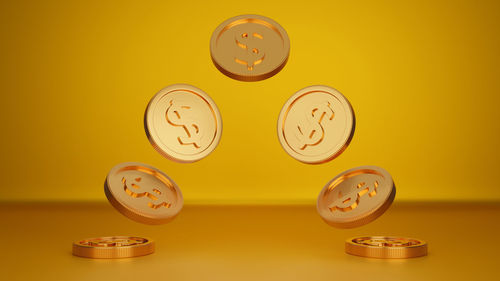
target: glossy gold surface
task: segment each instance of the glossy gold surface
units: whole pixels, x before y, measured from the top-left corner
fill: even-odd
[[[104,188],[106,196],[111,204],[122,214],[135,221],[147,224],[161,224],[169,222],[179,213],[183,206],[183,198],[180,190],[173,180],[159,170],[149,165],[132,162],[118,164],[111,169],[105,181]]]
[[[122,281],[157,280],[162,276],[170,280],[261,281],[299,280],[316,281],[348,280],[353,281],[391,281],[496,280],[498,275],[498,256],[500,244],[489,240],[500,236],[500,203],[406,202],[397,201],[385,215],[362,228],[338,229],[330,227],[321,221],[312,202],[306,205],[285,205],[207,206],[186,204],[179,216],[167,225],[156,227],[135,223],[116,212],[107,202],[97,203],[68,202],[40,204],[0,204],[0,238],[3,243],[0,267],[3,280],[14,281],[38,280],[43,281],[66,280],[79,281],[118,280]],[[345,240],[349,237],[356,237],[374,233],[425,238],[430,248],[427,256],[413,259],[384,259],[362,258],[345,253]],[[114,233],[137,234],[155,239],[156,247],[154,255],[125,259],[86,259],[73,256],[70,245],[77,239],[110,235]],[[35,233],[37,241],[50,241],[30,243]]]
[[[284,150],[292,157],[304,163],[313,164],[325,163],[339,156],[348,146],[353,136],[355,128],[355,119],[354,112],[348,100],[339,91],[327,86],[317,85],[307,87],[302,89],[289,98],[282,108],[279,115],[277,128],[279,140]]]
[[[379,167],[373,166],[361,166],[343,172],[335,177],[323,188],[318,197],[317,202],[317,211],[325,222],[332,226],[343,228],[349,228],[358,227],[374,220],[384,213],[392,203],[394,199],[396,191],[394,183],[390,174],[385,170]]]
[[[278,23],[271,19],[260,15],[241,15],[229,19],[220,24],[213,33],[210,42],[210,49],[212,60],[216,67],[227,76],[240,81],[256,81],[266,79],[278,73],[284,66],[287,62],[290,50],[290,42],[287,33]]]
[[[73,255],[81,257],[92,258],[125,258],[141,256],[150,254],[154,252],[154,242],[147,238],[124,236],[112,236],[110,237],[106,237],[92,238],[74,242],[72,250]]]
[[[427,242],[418,239],[401,237],[381,236],[364,236],[362,237],[356,237],[346,240],[345,245],[345,252],[352,255],[375,258],[385,258],[389,259],[394,258],[410,258],[419,257],[427,255]]]
[[[176,162],[192,162],[197,161],[205,157],[213,151],[217,146],[220,140],[222,132],[222,119],[219,111],[214,101],[202,90],[191,85],[183,84],[175,84],[167,87],[158,92],[150,101],[145,112],[144,123],[147,136],[154,148],[162,155]]]

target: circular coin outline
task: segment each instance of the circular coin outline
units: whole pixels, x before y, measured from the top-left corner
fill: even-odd
[[[352,228],[361,226],[370,223],[382,215],[391,205],[394,200],[396,192],[395,184],[390,173],[381,167],[370,165],[365,166],[360,166],[345,171],[337,175],[326,184],[318,195],[316,207],[319,215],[329,225],[339,228]],[[351,176],[346,177],[346,175],[354,174],[354,176],[361,174],[363,174],[363,171],[376,171],[376,174],[381,175],[385,180],[382,184],[386,186],[386,188],[390,188],[390,191],[386,194],[385,198],[380,199],[379,203],[375,205],[367,211],[355,217],[351,218],[340,217],[338,218],[331,215],[332,211],[327,207],[329,203],[325,203],[323,198],[332,184],[339,185],[346,179],[350,178]]]
[[[181,190],[173,180],[160,170],[150,165],[138,162],[124,162],[116,165],[111,169],[106,178],[104,184],[104,189],[106,197],[113,207],[125,216],[137,222],[153,225],[168,223],[178,215],[183,207],[183,198]],[[168,185],[169,183],[176,195],[175,199],[172,203],[169,214],[162,216],[148,214],[142,211],[136,206],[131,205],[125,202],[121,197],[121,195],[116,194],[115,189],[110,182],[112,177],[117,173],[123,170],[142,170],[150,171],[149,175],[155,177],[166,184],[165,188],[169,188]],[[119,186],[118,190],[122,188]]]
[[[79,257],[99,259],[104,259],[127,258],[148,255],[154,253],[155,249],[155,242],[149,238],[132,236],[106,236],[104,237],[89,238],[73,242],[72,248],[72,254]],[[146,241],[138,245],[117,246],[99,246],[85,245],[84,242],[94,241],[98,242],[100,240],[122,240],[125,239],[141,239]]]
[[[180,163],[192,163],[200,160],[206,157],[216,149],[222,137],[222,116],[216,104],[210,96],[202,90],[190,84],[185,84],[179,83],[170,85],[162,89],[152,97],[146,108],[144,116],[144,127],[147,138],[155,150],[167,159]],[[159,101],[165,96],[174,92],[181,92],[183,91],[188,92],[201,98],[208,106],[213,115],[216,129],[215,128],[214,136],[209,146],[199,153],[189,155],[180,153],[169,147],[163,144],[161,134],[154,129],[154,113]]]
[[[345,241],[345,251],[347,254],[364,257],[384,259],[391,259],[412,258],[426,256],[428,252],[428,245],[424,240],[413,238],[394,236],[359,236],[350,238]],[[378,246],[361,244],[356,242],[355,239],[376,239],[390,241],[390,240],[403,239],[409,241],[415,242],[415,244],[410,246]]]
[[[210,52],[212,61],[218,70],[225,75],[233,79],[246,82],[252,82],[264,80],[275,75],[283,69],[288,60],[290,52],[290,39],[285,29],[277,22],[267,17],[254,14],[245,14],[230,18],[219,24],[212,34],[210,41]],[[266,72],[259,75],[251,75],[243,74],[224,68],[218,60],[217,43],[218,40],[223,33],[232,27],[246,23],[257,23],[267,27],[276,32],[282,40],[284,52],[283,57],[278,65]]]
[[[334,88],[324,85],[312,85],[301,89],[292,95],[285,103],[282,107],[278,117],[277,126],[278,139],[282,147],[288,155],[303,163],[310,164],[321,164],[326,163],[338,157],[347,149],[353,138],[356,126],[356,117],[352,106],[347,98],[340,92]],[[344,114],[349,118],[347,122],[351,122],[346,127],[346,131],[344,132],[342,144],[337,150],[330,149],[330,153],[326,154],[322,157],[314,156],[309,156],[303,155],[295,151],[287,142],[284,129],[288,113],[291,109],[297,100],[309,94],[313,94],[317,92],[330,95],[337,99],[342,105],[344,110]]]

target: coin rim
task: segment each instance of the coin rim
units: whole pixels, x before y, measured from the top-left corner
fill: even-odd
[[[372,258],[389,259],[408,258],[412,258],[426,256],[428,252],[428,246],[427,242],[421,239],[411,238],[399,236],[368,236],[358,236],[349,238],[345,242],[345,251],[347,254],[364,257]],[[407,247],[381,247],[365,245],[361,245],[353,242],[353,240],[359,238],[378,238],[382,239],[391,238],[399,238],[410,239],[415,240],[420,242],[420,244]]]
[[[269,78],[275,75],[282,70],[288,61],[290,53],[290,40],[288,35],[285,29],[278,23],[272,19],[261,15],[253,14],[243,14],[227,19],[217,26],[212,35],[210,41],[210,52],[212,61],[217,69],[225,75],[233,79],[246,82],[252,82],[264,80]],[[232,72],[226,69],[219,64],[217,60],[215,52],[217,39],[223,29],[234,21],[242,19],[247,19],[249,18],[253,18],[267,22],[276,28],[280,32],[283,39],[283,43],[285,50],[285,54],[282,62],[270,71],[259,75],[245,75]]]
[[[104,189],[106,197],[113,207],[123,215],[137,222],[153,225],[163,224],[171,221],[179,214],[183,207],[183,198],[181,190],[173,180],[160,170],[150,165],[138,162],[125,162],[116,165],[111,169],[106,177],[104,184]],[[109,185],[109,179],[116,171],[129,166],[143,166],[156,171],[168,179],[172,184],[177,194],[175,208],[172,209],[173,213],[163,217],[159,217],[141,212],[133,206],[128,206],[116,197]]]
[[[215,102],[206,92],[190,84],[176,83],[163,88],[152,97],[147,106],[144,115],[144,127],[147,138],[156,151],[169,160],[180,163],[192,163],[200,160],[211,154],[217,147],[221,139],[223,126],[221,114]],[[176,152],[167,146],[161,144],[159,134],[153,130],[153,106],[156,106],[156,102],[165,95],[173,91],[174,90],[191,90],[204,97],[212,108],[216,119],[216,135],[211,144],[203,151],[199,153],[187,156]]]
[[[332,87],[324,85],[312,85],[301,89],[288,98],[282,107],[278,116],[277,125],[277,131],[280,144],[287,154],[299,161],[306,164],[321,164],[329,162],[341,155],[346,150],[353,138],[356,126],[356,119],[354,110],[348,99],[339,91]],[[284,130],[282,125],[284,116],[290,106],[295,100],[306,92],[319,91],[319,90],[327,92],[344,101],[350,111],[352,118],[352,128],[343,145],[336,151],[326,157],[319,160],[307,160],[313,156],[304,156],[297,153],[289,146],[281,132]]]
[[[87,258],[104,259],[125,258],[142,256],[147,255],[154,253],[155,249],[155,242],[147,237],[129,236],[105,236],[101,237],[90,238],[74,241],[72,245],[72,254],[75,256]],[[115,238],[135,238],[147,239],[147,242],[143,244],[129,246],[111,247],[99,247],[83,245],[79,243],[86,240],[100,239]]]
[[[377,166],[370,165],[366,165],[349,169],[340,173],[328,182],[323,188],[320,192],[318,196],[316,205],[317,211],[321,218],[328,224],[335,227],[340,228],[352,228],[361,226],[369,223],[373,221],[379,217],[386,212],[393,202],[396,194],[396,189],[394,181],[391,176],[389,172],[382,168]],[[324,210],[320,209],[320,202],[322,197],[328,188],[331,183],[340,177],[350,172],[363,169],[370,169],[375,170],[383,174],[387,180],[387,184],[392,186],[391,190],[384,201],[380,204],[374,207],[364,215],[361,215],[354,219],[340,221],[332,219],[331,215],[327,217],[323,216],[323,212],[329,214],[330,210]]]

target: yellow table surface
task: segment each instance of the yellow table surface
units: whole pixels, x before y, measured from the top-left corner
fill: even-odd
[[[187,205],[175,220],[166,225],[150,226],[136,223],[124,217],[106,203],[78,203],[24,204],[2,203],[0,207],[0,218],[2,249],[0,268],[6,280],[246,280],[500,280],[499,265],[500,239],[500,204],[416,203],[396,203],[380,218],[368,225],[356,229],[344,230],[333,228],[322,222],[313,205],[295,206],[209,206]],[[429,245],[429,256],[403,260],[384,260],[356,257],[344,253],[344,239],[359,235],[399,235],[425,239]],[[157,242],[156,252],[152,255],[135,258],[108,260],[89,259],[72,256],[71,245],[74,240],[107,235],[130,235],[150,237]]]

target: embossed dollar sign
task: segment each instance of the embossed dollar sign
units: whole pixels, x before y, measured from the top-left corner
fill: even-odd
[[[309,146],[315,146],[322,142],[323,138],[324,140],[325,131],[322,125],[322,121],[326,118],[331,121],[334,118],[335,114],[329,102],[320,105],[313,108],[310,113],[306,114],[307,125],[303,126],[297,125],[297,129],[296,136],[299,141],[299,150],[305,150]]]
[[[384,247],[408,247],[419,244],[417,243],[419,242],[414,240],[403,238],[368,238],[364,239],[362,238],[356,240],[356,243],[369,246]]]
[[[128,195],[134,198],[140,198],[145,197],[149,198],[152,202],[148,202],[148,206],[153,209],[157,209],[161,207],[170,208],[171,204],[166,201],[166,195],[162,193],[159,189],[152,188],[151,192],[142,190],[141,186],[138,185],[142,178],[141,177],[135,178],[134,182],[130,184],[127,181],[125,177],[122,177],[122,181],[124,190]],[[161,201],[160,203],[152,203],[154,202],[158,202]]]
[[[135,238],[129,237],[131,238],[124,238],[104,239],[100,239],[102,240],[95,239],[95,241],[86,241],[81,243],[82,245],[86,245],[96,247],[120,247],[131,246],[140,244],[144,243],[147,239],[139,238]]]
[[[377,180],[371,186],[367,186],[365,182],[359,183],[353,191],[344,196],[342,194],[339,190],[339,192],[336,200],[327,207],[333,212],[337,210],[344,212],[346,212],[354,209],[358,206],[360,199],[363,195],[367,194],[371,197],[375,196],[377,192],[377,188],[379,184]]]
[[[190,110],[191,108],[190,106],[174,104],[175,103],[171,100],[169,106],[166,111],[166,116],[167,122],[173,126],[182,127],[185,132],[187,136],[185,137],[178,136],[177,139],[181,145],[192,145],[196,148],[201,148],[201,135],[200,128],[197,123],[192,120],[188,118],[183,118],[181,115],[181,111]]]
[[[264,39],[262,35],[255,32],[251,34],[247,33],[242,33],[241,36],[237,36],[235,39],[236,44],[239,48],[245,51],[234,58],[235,62],[246,66],[249,71],[252,71],[256,65],[262,63],[265,57],[265,54],[260,46],[263,39]]]

